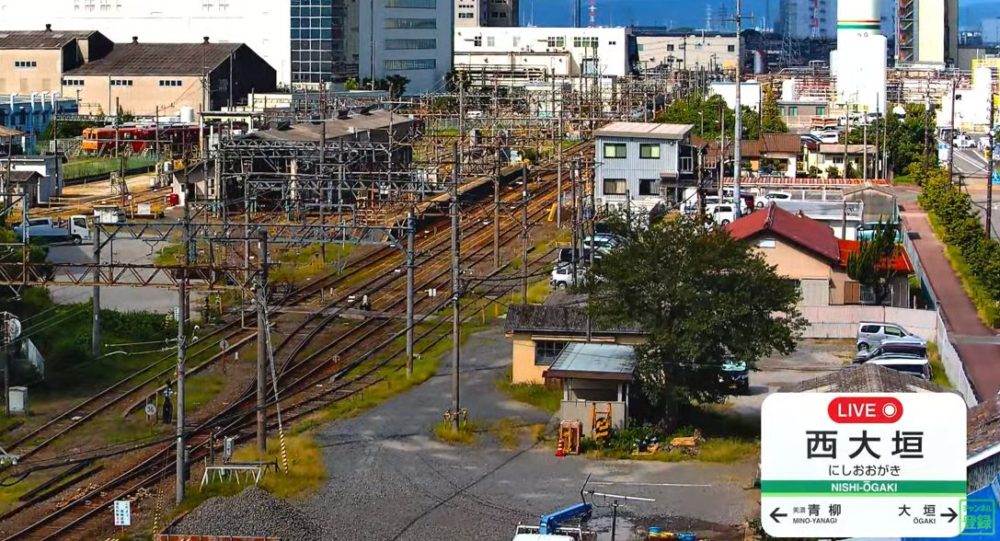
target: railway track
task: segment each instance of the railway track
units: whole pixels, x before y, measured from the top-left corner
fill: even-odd
[[[280,384],[282,402],[298,396],[284,416],[289,419],[298,418],[330,402],[350,396],[375,382],[375,371],[397,357],[401,351],[394,351],[380,364],[348,379],[340,380],[375,354],[390,347],[405,331],[398,329],[394,319],[368,320],[340,333],[308,355],[302,356],[307,346],[344,310],[343,301],[349,293],[345,293],[301,323],[275,348],[275,358],[283,357],[278,378]],[[65,534],[105,507],[106,502],[95,505],[93,500],[102,495],[115,493],[135,479],[150,471],[163,472],[173,467],[172,446],[166,446],[126,471],[108,481],[97,490],[67,503],[8,539],[22,539],[30,534],[55,530],[44,539],[53,539]],[[208,428],[229,420],[227,427],[240,430],[254,414],[252,389],[247,389],[241,400],[205,421],[191,433],[193,441]],[[418,290],[425,287],[447,288],[447,256],[436,262],[435,258],[448,252],[442,239],[422,248],[431,264],[420,265]],[[484,220],[476,218],[466,232],[466,241],[473,245],[471,253],[467,254],[466,264],[473,266],[485,260],[488,254],[483,251],[491,246],[492,238]],[[536,222],[544,219],[545,211],[556,198],[551,185],[545,193],[529,202],[530,218]],[[374,298],[374,304],[383,311],[396,312],[406,297],[391,287],[390,292]],[[382,290],[400,278],[401,274],[383,273],[349,291]],[[437,304],[426,298],[417,302],[418,309],[432,314],[447,304],[447,299]],[[501,235],[502,244],[507,244],[519,237],[520,226],[506,228]],[[332,377],[338,384],[318,391],[311,383]],[[148,484],[150,477],[146,477],[137,484],[125,487],[126,494]],[[489,286],[485,295],[517,287]],[[439,322],[422,334],[432,333],[444,323]],[[508,193],[503,204],[514,203]],[[481,213],[491,206],[491,202],[476,211]],[[394,259],[391,249],[385,258]],[[367,352],[351,357],[350,352]],[[115,397],[113,404],[123,399]]]

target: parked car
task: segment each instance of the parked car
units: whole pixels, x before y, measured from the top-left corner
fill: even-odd
[[[577,264],[576,276],[573,275],[573,265],[570,263],[558,263],[553,270],[551,274],[551,285],[553,289],[563,289],[583,283],[586,273],[586,267],[581,264]]]
[[[724,361],[721,368],[719,378],[719,383],[728,391],[738,394],[746,395],[750,393],[749,376],[749,369],[745,361],[737,361],[731,357],[727,357]]]
[[[772,202],[792,200],[792,194],[788,192],[778,191],[772,191],[764,194],[758,199],[756,204],[757,208],[763,208],[769,206]]]
[[[877,347],[883,342],[887,340],[904,340],[919,343],[926,346],[926,341],[911,333],[901,326],[893,323],[871,322],[860,322],[856,338],[856,346],[858,351],[869,351]]]
[[[621,244],[623,239],[613,234],[598,234],[592,237],[587,235],[583,242],[584,249],[594,249],[599,253],[605,253],[609,252]]]
[[[867,362],[875,364],[927,380],[931,380],[933,375],[929,360],[925,358],[920,358],[907,355],[887,355],[877,359],[873,359]]]
[[[976,144],[975,140],[967,134],[959,134],[954,138],[953,142],[956,148],[966,149],[970,148],[974,148]]]
[[[574,259],[574,250],[572,247],[561,247],[557,252],[556,263],[571,263]],[[575,258],[579,262],[590,262],[591,250],[585,247],[579,250],[579,257]],[[603,253],[599,250],[594,253],[594,261],[602,259]]]
[[[917,342],[912,340],[900,339],[885,340],[877,347],[871,350],[859,350],[855,359],[854,363],[861,363],[888,355],[909,355],[918,358],[928,358],[928,351],[925,343]]]
[[[718,225],[725,226],[732,222],[735,218],[732,204],[728,204],[718,203],[720,204],[706,205],[706,216]]]
[[[822,130],[824,131],[813,132],[812,136],[813,135],[818,138],[821,143],[828,144],[834,144],[839,143],[840,139],[840,132],[836,130]]]

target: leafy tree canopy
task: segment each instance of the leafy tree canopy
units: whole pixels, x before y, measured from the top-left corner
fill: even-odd
[[[722,360],[728,352],[753,368],[758,360],[774,352],[787,353],[793,350],[804,323],[796,306],[799,299],[798,284],[780,277],[750,243],[735,240],[725,230],[716,228],[710,230],[688,218],[673,217],[642,230],[633,229],[621,247],[595,265],[588,280],[591,316],[602,324],[638,324],[648,336],[648,341],[637,348],[639,384],[644,395],[669,425],[675,423],[676,407],[692,402],[719,402],[725,395],[717,382]]]

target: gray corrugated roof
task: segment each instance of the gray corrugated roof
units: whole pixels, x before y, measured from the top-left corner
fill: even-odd
[[[826,375],[781,387],[778,392],[949,392],[948,390],[935,384],[920,378],[874,364],[867,363],[859,366],[851,366]]]
[[[601,137],[624,137],[675,140],[680,140],[693,129],[694,125],[686,124],[674,124],[639,122],[613,122],[597,130],[594,136]]]
[[[634,348],[629,346],[610,344],[580,343],[568,343],[548,370],[549,373],[567,372],[615,375],[631,375],[635,367]]]
[[[77,39],[83,39],[93,35],[96,31],[46,31],[0,31],[0,49],[56,49],[61,48],[66,44]]]
[[[367,115],[352,113],[348,119],[333,118],[325,121],[327,139],[333,139],[352,134],[352,129],[356,132],[387,129],[392,124],[394,133],[401,129],[407,129],[415,120],[406,115],[392,114],[390,123],[390,112],[383,110],[375,110]],[[272,129],[257,131],[247,136],[250,138],[283,141],[312,141],[319,142],[322,134],[322,127],[320,123],[305,122],[291,125],[287,130]]]
[[[509,308],[506,320],[505,329],[507,333],[524,332],[542,334],[579,334],[586,333],[588,321],[586,309],[565,306],[529,305],[514,305]],[[637,325],[610,326],[603,326],[594,322],[591,329],[592,333],[601,335],[616,334],[645,334]]]
[[[184,43],[180,44],[164,43],[120,43],[114,45],[113,50],[103,58],[85,64],[65,74],[75,76],[137,76],[176,75],[199,76],[211,71],[227,60],[233,52],[244,45],[239,43]]]

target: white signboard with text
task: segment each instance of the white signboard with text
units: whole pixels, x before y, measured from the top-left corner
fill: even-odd
[[[775,537],[955,537],[963,531],[966,491],[966,405],[960,396],[950,393],[925,392],[886,394],[808,393],[774,393],[762,403],[761,466],[761,521],[768,534]]]
[[[117,527],[127,527],[131,525],[131,517],[130,500],[117,500],[113,502],[114,520],[114,525]]]

